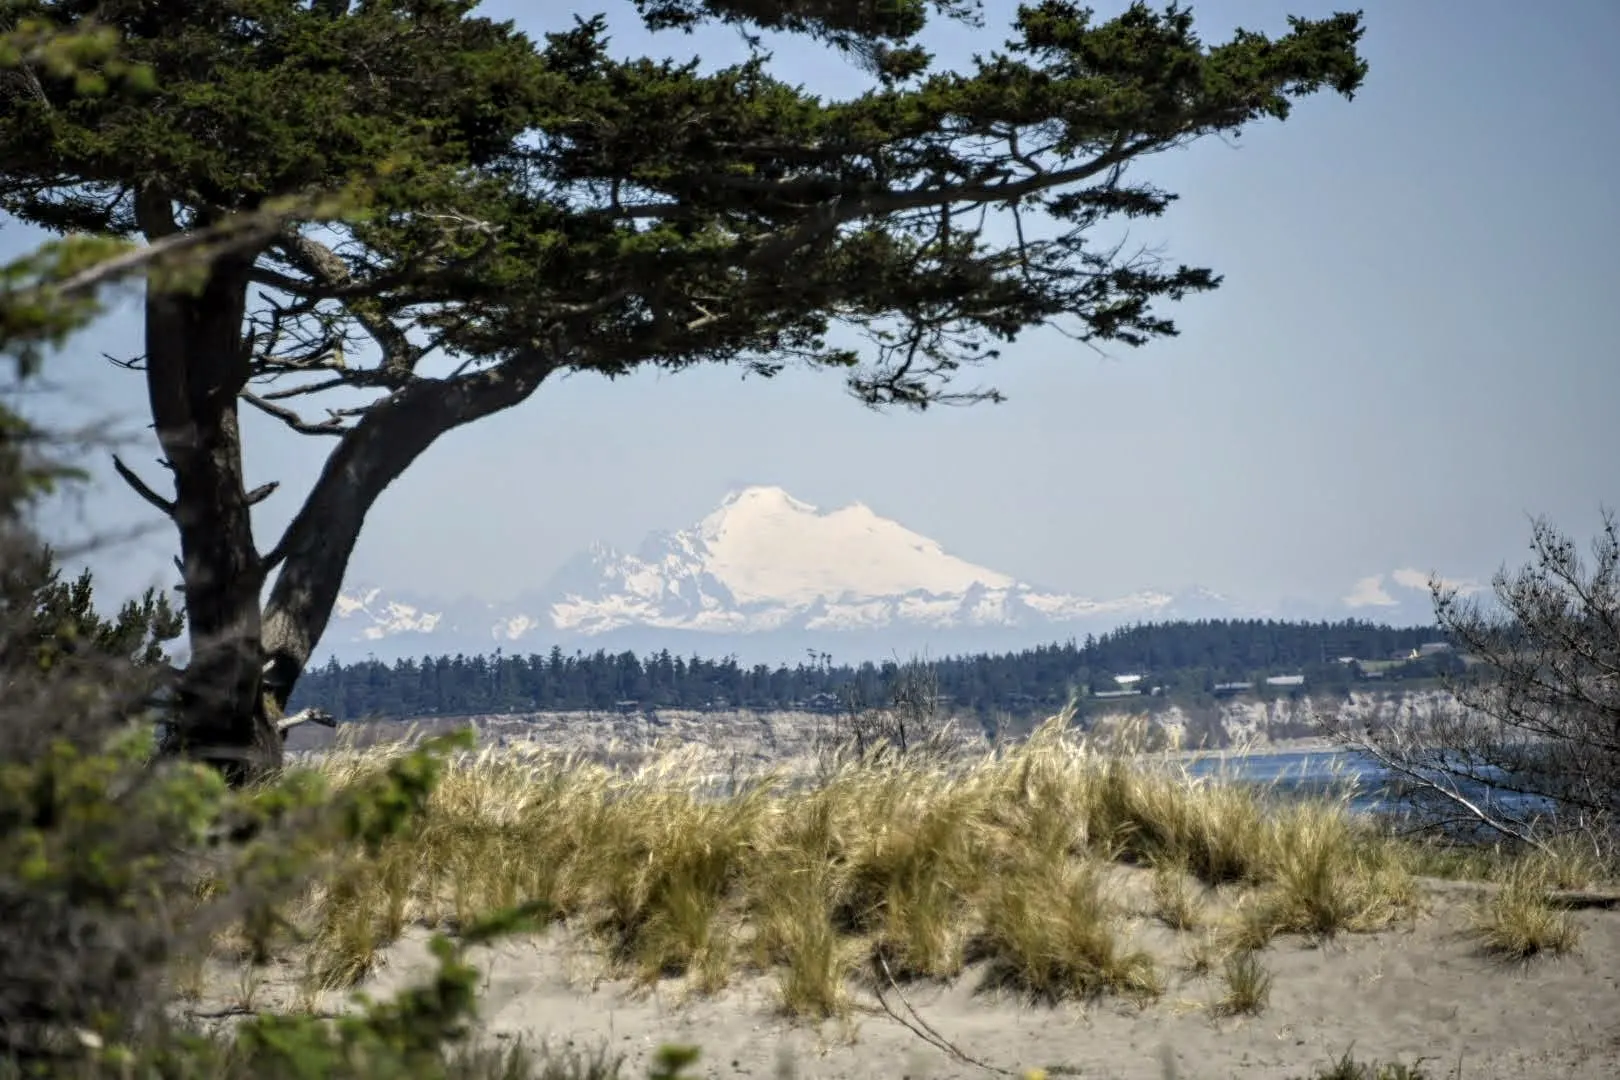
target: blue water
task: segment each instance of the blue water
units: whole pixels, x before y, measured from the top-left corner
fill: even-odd
[[[1392,774],[1369,755],[1342,749],[1328,749],[1193,759],[1185,764],[1188,774],[1197,777],[1215,777],[1267,787],[1281,797],[1349,794],[1349,808],[1358,813],[1400,814],[1412,807],[1405,794],[1406,781]],[[1536,806],[1538,800],[1525,796],[1491,791],[1483,785],[1461,785],[1464,794],[1477,803],[1490,803],[1517,814],[1533,808],[1548,813],[1551,805]]]
[[[1186,772],[1195,777],[1208,777],[1263,786],[1283,796],[1352,793],[1351,806],[1358,811],[1373,811],[1384,807],[1397,795],[1390,775],[1377,761],[1366,755],[1350,751],[1334,749],[1195,758],[1185,763]]]
[[[1191,776],[1257,786],[1270,796],[1285,800],[1297,797],[1327,797],[1345,799],[1351,812],[1399,818],[1411,826],[1423,823],[1406,794],[1407,781],[1391,774],[1371,756],[1344,749],[1321,749],[1269,753],[1217,755],[1164,762],[1167,766]],[[1492,792],[1479,785],[1463,787],[1469,800],[1522,814],[1534,801],[1524,797]],[[699,785],[708,798],[726,798],[738,793],[734,778],[716,774]],[[813,781],[806,777],[784,783],[784,791],[813,787]],[[1469,830],[1454,820],[1444,830],[1460,837]],[[1535,808],[1547,813],[1551,806]]]

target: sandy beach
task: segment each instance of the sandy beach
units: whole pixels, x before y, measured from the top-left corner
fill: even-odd
[[[1430,1076],[1486,1080],[1609,1080],[1620,1071],[1620,910],[1575,911],[1583,941],[1572,955],[1512,964],[1483,954],[1465,933],[1466,915],[1484,887],[1425,880],[1424,911],[1397,929],[1318,942],[1283,936],[1259,955],[1275,978],[1268,1008],[1255,1017],[1221,1017],[1213,1008],[1220,980],[1188,971],[1184,959],[1197,934],[1172,932],[1140,912],[1133,922],[1133,940],[1156,955],[1171,978],[1161,999],[1145,1006],[1113,998],[1051,1006],[1027,1003],[981,987],[984,971],[972,967],[950,984],[910,984],[902,992],[917,1017],[967,1056],[994,1068],[1120,1080],[1285,1080],[1306,1075],[1351,1049],[1358,1060],[1426,1059]],[[674,979],[647,990],[609,976],[589,944],[564,927],[472,953],[482,975],[480,1037],[586,1051],[604,1047],[625,1057],[624,1077],[645,1076],[651,1053],[663,1042],[701,1046],[700,1076],[716,1077],[791,1076],[832,1080],[877,1077],[948,1080],[992,1074],[936,1047],[883,1011],[871,981],[855,989],[851,1017],[814,1024],[784,1018],[769,974],[745,975],[717,995],[701,997]],[[425,930],[414,929],[388,951],[385,963],[360,988],[386,995],[426,978],[432,970]],[[292,1004],[295,965],[285,961],[268,971],[257,991],[261,1007]],[[241,986],[239,976],[222,968],[202,1010],[227,1003]],[[1121,870],[1117,888],[1128,905],[1145,898],[1141,872]],[[884,995],[895,1012],[919,1026],[891,986]]]

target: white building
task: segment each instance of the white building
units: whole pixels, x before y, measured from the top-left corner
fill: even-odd
[[[1265,681],[1268,686],[1279,687],[1298,687],[1304,685],[1306,678],[1302,675],[1269,676]]]

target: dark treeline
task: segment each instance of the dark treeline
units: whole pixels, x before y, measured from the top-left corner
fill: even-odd
[[[344,720],[549,711],[667,708],[840,709],[851,702],[881,703],[906,665],[894,662],[838,665],[828,655],[814,654],[795,666],[742,666],[737,660],[605,652],[565,654],[555,646],[548,654],[436,657],[385,664],[376,660],[343,665],[334,660],[303,675],[291,705],[325,707]],[[1277,692],[1263,684],[1268,675],[1303,675],[1311,692],[1343,690],[1368,676],[1395,679],[1433,676],[1452,659],[1440,655],[1398,663],[1438,637],[1433,628],[1395,628],[1354,620],[1332,623],[1220,620],[1139,625],[1074,642],[997,655],[976,655],[927,661],[939,694],[957,710],[988,716],[999,712],[1019,717],[1061,707],[1074,696],[1116,690],[1119,675],[1142,675],[1143,683],[1176,698],[1197,700],[1213,696],[1224,683],[1252,681],[1258,694]]]

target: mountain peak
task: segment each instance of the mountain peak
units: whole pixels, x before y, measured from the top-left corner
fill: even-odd
[[[782,487],[773,485],[753,485],[730,491],[721,502],[719,510],[734,510],[772,512],[817,513],[817,508],[794,497]]]
[[[703,563],[704,572],[723,584],[739,604],[767,603],[800,606],[845,596],[890,597],[914,594],[959,595],[976,583],[1003,588],[1014,585],[1014,579],[946,554],[938,544],[857,503],[832,511],[821,511],[775,486],[756,486],[733,492],[695,528],[692,548]]]
[[[938,543],[856,501],[832,510],[821,510],[775,485],[751,485],[730,491],[713,510],[688,529],[650,534],[633,552],[598,543],[567,562],[540,593],[515,600],[491,631],[487,605],[447,620],[477,625],[479,638],[506,641],[532,636],[601,641],[606,634],[669,635],[694,631],[718,641],[718,635],[921,634],[1024,632],[1133,617],[1151,618],[1172,608],[1177,598],[1154,590],[1102,601],[1042,589],[951,554]],[[366,592],[347,599],[338,617],[363,620],[368,641],[404,630],[433,631],[446,624],[424,610],[384,602],[385,593]]]

